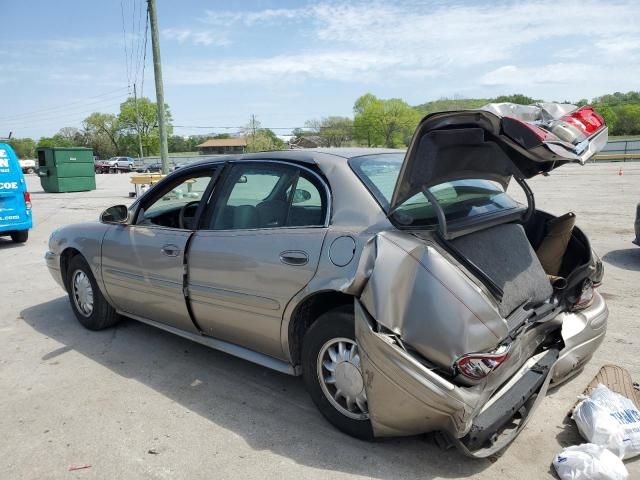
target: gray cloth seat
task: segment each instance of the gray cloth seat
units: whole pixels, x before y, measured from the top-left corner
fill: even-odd
[[[454,247],[479,268],[503,291],[503,297],[499,304],[499,311],[502,316],[506,317],[522,304],[537,306],[552,296],[553,290],[547,275],[542,266],[528,239],[522,226],[518,224],[506,224],[475,232],[453,240]]]

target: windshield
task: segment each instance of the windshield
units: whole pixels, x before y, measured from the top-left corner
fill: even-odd
[[[521,207],[521,205],[510,197],[498,183],[481,179],[466,179],[447,182],[429,188],[442,208],[448,221],[475,217]],[[351,167],[385,211],[389,212],[389,205],[404,158],[403,153],[393,153],[352,158],[349,163]],[[392,216],[398,224],[409,227],[428,226],[437,224],[436,211],[423,193],[418,193],[399,206]]]

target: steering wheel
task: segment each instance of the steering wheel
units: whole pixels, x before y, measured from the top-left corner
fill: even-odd
[[[186,218],[194,218],[192,217],[186,217],[185,213],[190,207],[196,206],[199,204],[199,200],[197,201],[193,201],[189,202],[182,206],[180,210],[178,219],[179,227],[179,228],[184,229],[190,229],[185,224],[185,222]]]

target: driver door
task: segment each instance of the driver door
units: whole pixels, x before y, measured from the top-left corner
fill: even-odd
[[[196,215],[202,202],[207,201],[215,171],[211,166],[203,170],[191,171],[159,184],[142,198],[130,224],[110,226],[103,240],[102,251],[102,274],[107,293],[118,309],[126,314],[141,317],[192,332],[198,332],[188,312],[183,287],[185,272],[184,257],[185,249],[196,225]]]

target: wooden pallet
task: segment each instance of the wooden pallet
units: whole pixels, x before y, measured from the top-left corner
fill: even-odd
[[[637,408],[640,409],[640,390],[634,386],[630,373],[625,369],[616,365],[604,365],[588,385],[583,394],[588,396],[594,388],[599,384],[603,384],[611,390],[632,400]]]

